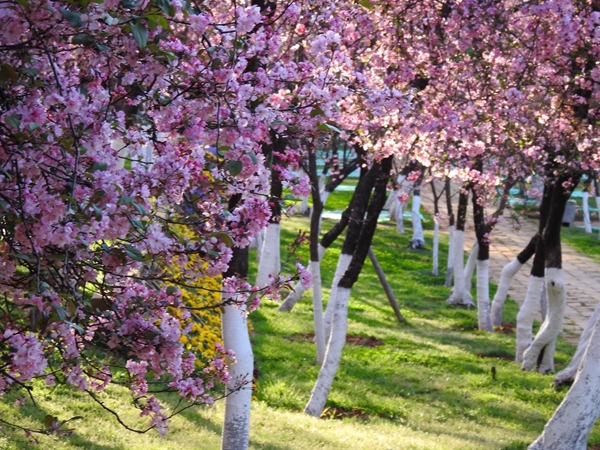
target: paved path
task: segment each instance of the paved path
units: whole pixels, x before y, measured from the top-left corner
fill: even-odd
[[[576,252],[573,248],[563,243],[562,252],[564,276],[567,289],[567,302],[563,327],[563,337],[576,345],[582,332],[600,299],[600,264],[589,258]],[[527,219],[520,219],[520,227],[517,228],[511,218],[505,217],[494,229],[491,235],[490,258],[490,280],[497,284],[502,270],[505,264],[515,259],[517,255],[527,244],[537,230],[537,224]],[[526,295],[531,265],[530,260],[517,274],[513,280],[509,292],[509,297],[521,305]],[[474,241],[474,230],[471,219],[468,223],[465,235],[466,248],[470,250]],[[428,189],[423,189],[422,198],[424,206],[432,205],[432,197]]]

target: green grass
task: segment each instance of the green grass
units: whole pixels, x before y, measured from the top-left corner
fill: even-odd
[[[376,338],[382,345],[371,347],[347,344],[327,403],[328,419],[317,419],[301,414],[318,374],[314,344],[305,335],[312,332],[312,309],[308,292],[291,313],[277,313],[277,304],[267,301],[251,316],[253,344],[258,374],[252,416],[250,448],[278,450],[333,449],[499,449],[508,450],[525,449],[539,434],[566,392],[550,389],[551,376],[522,372],[514,362],[514,335],[477,332],[477,311],[446,306],[449,289],[443,287],[444,275],[431,276],[432,249],[409,250],[410,230],[407,222],[407,235],[398,235],[393,224],[381,224],[375,236],[373,247],[399,302],[406,321],[398,324],[368,260],[352,292],[349,313],[349,334]],[[125,431],[102,409],[85,398],[85,394],[39,387],[39,410],[29,404],[18,409],[12,406],[15,399],[9,395],[0,400],[0,417],[34,426],[48,413],[58,415],[61,420],[80,414],[85,418],[72,423],[74,434],[66,438],[41,437],[39,448],[66,449],[218,449],[223,405],[191,410],[173,420],[170,434],[161,439],[154,432],[138,435]],[[328,296],[331,281],[341,244],[341,239],[327,252],[323,262],[324,298]],[[22,433],[5,426],[0,431],[0,449],[21,449],[29,446]],[[292,218],[284,222],[282,246],[308,224],[307,218]],[[127,410],[126,419],[135,423],[138,419],[136,411],[127,408],[127,395],[113,388],[113,406]],[[560,339],[556,355],[557,370],[567,364],[574,350],[573,346]],[[340,192],[333,195],[328,205],[331,209],[342,209],[350,193]],[[518,305],[508,300],[505,310],[505,322],[514,323]],[[426,243],[432,245],[432,221],[425,222]],[[600,429],[595,428],[589,443],[600,444]],[[442,238],[441,255],[447,252],[447,242]],[[326,231],[334,222],[323,220],[323,227]],[[307,248],[299,252],[306,262]],[[173,406],[174,399],[166,399]]]
[[[600,239],[597,231],[590,233],[586,233],[584,229],[577,227],[563,227],[561,230],[561,241],[574,248],[578,252],[587,256],[600,263]]]

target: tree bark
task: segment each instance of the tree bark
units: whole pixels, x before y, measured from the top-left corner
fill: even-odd
[[[332,329],[324,362],[322,366],[316,383],[304,412],[317,417],[321,415],[338,368],[345,342],[347,326],[348,303],[352,287],[358,278],[367,256],[377,224],[378,217],[385,203],[387,181],[391,167],[392,160],[390,156],[381,162],[374,164],[374,175],[378,178],[374,182],[374,193],[368,207],[367,216],[363,219],[365,209],[361,208],[363,196],[358,197],[353,209],[352,220],[348,228],[342,252],[345,253],[350,247],[354,248],[350,264],[336,287],[336,302],[333,316]]]
[[[459,202],[458,211],[455,234],[454,261],[454,286],[449,297],[446,302],[447,304],[454,305],[475,306],[471,295],[467,290],[465,285],[464,270],[464,231],[466,218],[468,199],[468,187],[464,186],[459,195]]]
[[[478,326],[479,330],[489,331],[493,331],[490,312],[489,281],[489,235],[485,220],[484,209],[477,191],[477,187],[473,185],[472,190],[473,215],[477,242],[477,294]],[[464,281],[468,289],[471,285],[471,279]],[[472,252],[475,253],[475,247]]]
[[[449,178],[446,178],[445,182],[446,200],[447,211],[449,220],[449,242],[447,264],[446,272],[445,287],[449,287],[451,286],[454,267],[455,229],[455,218],[452,206],[451,189],[451,183]]]

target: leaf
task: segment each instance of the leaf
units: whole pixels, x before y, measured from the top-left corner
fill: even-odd
[[[131,30],[139,48],[142,50],[146,47],[148,39],[148,31],[145,26],[140,22],[136,22],[131,24]]]
[[[154,0],[154,3],[166,14],[170,16],[174,16],[175,14],[175,9],[169,0]]]
[[[57,421],[57,417],[47,414],[44,419],[44,426],[48,429],[52,428]]]
[[[139,262],[143,262],[144,260],[144,256],[139,249],[136,248],[132,246],[126,246],[125,249],[125,253],[132,259]]]
[[[234,244],[233,240],[229,234],[225,232],[219,231],[218,232],[214,232],[210,235],[219,238],[228,248],[232,248]]]
[[[241,161],[235,160],[233,160],[228,162],[228,169],[229,173],[233,176],[237,176],[242,171],[243,167],[243,165]]]
[[[100,163],[95,163],[92,167],[91,171],[93,172],[98,171],[106,171],[108,167],[108,164],[103,162],[98,162]]]
[[[9,125],[13,126],[15,128],[19,129],[20,127],[21,122],[19,116],[18,116],[14,114],[9,116],[8,115],[5,119],[5,122]]]
[[[0,82],[4,82],[9,81],[16,82],[18,78],[17,74],[13,67],[9,64],[5,63],[0,66]]]
[[[374,8],[373,4],[368,0],[360,0],[359,3],[362,6],[369,10],[373,10]]]
[[[135,203],[135,198],[128,196],[124,196],[120,198],[118,202],[120,204],[131,204]]]
[[[255,153],[251,152],[247,153],[247,154],[250,158],[253,164],[256,165],[258,163],[258,159]]]
[[[84,25],[83,21],[81,19],[81,14],[77,12],[70,11],[64,8],[59,8],[59,10],[61,14],[69,23],[72,27],[77,28],[78,28]]]
[[[337,133],[341,133],[342,131],[337,127],[331,124],[327,123],[322,123],[317,126],[317,129],[324,131],[332,131]]]
[[[134,208],[137,210],[140,215],[145,216],[147,215],[147,211],[145,207],[142,205],[135,203],[133,203]]]
[[[169,296],[177,294],[179,291],[179,289],[177,287],[173,286],[168,286],[166,290],[166,294]]]
[[[319,107],[318,106],[314,108],[313,108],[311,112],[310,113],[310,117],[312,118],[320,115],[324,115],[324,111]]]
[[[94,43],[94,38],[90,35],[86,33],[79,33],[72,38],[72,44],[77,45],[81,45],[88,46]]]
[[[103,212],[101,208],[95,204],[92,204],[92,207],[94,211],[94,217],[98,222],[102,220]]]
[[[33,131],[41,127],[40,125],[34,122],[30,122],[28,127],[29,131]]]

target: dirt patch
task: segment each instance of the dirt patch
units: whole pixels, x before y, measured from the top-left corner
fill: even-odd
[[[369,337],[358,335],[346,335],[346,343],[353,345],[368,347],[377,347],[385,344],[380,340],[373,336],[367,336]],[[297,340],[298,339],[309,341],[314,341],[314,333],[299,333],[294,336]]]
[[[483,353],[479,353],[478,352],[477,357],[482,358],[493,359],[509,361],[514,361],[515,358],[513,356],[501,355],[487,355]]]
[[[516,328],[516,324],[508,323],[502,323],[501,325],[494,328],[495,332],[503,334],[512,335],[516,334],[515,333]]]
[[[367,419],[371,416],[364,411],[358,408],[347,409],[339,407],[326,407],[321,416],[321,418],[328,419],[337,419],[352,418]]]

